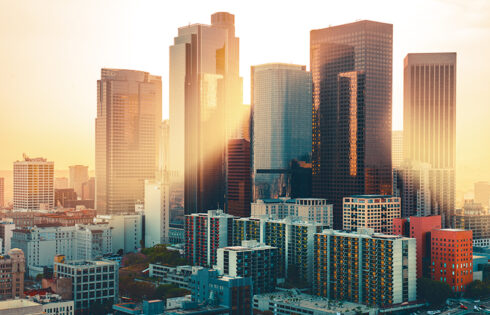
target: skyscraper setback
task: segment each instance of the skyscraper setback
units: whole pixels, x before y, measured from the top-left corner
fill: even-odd
[[[454,171],[455,167],[456,137],[456,53],[418,53],[406,55],[404,62],[404,154],[406,159],[430,164],[435,177],[431,189],[431,207],[433,215],[441,214],[443,226],[446,226],[448,211],[454,210],[455,202],[455,176]]]
[[[158,168],[159,146],[159,137],[162,114],[162,92],[161,77],[152,75],[147,72],[131,70],[115,69],[101,69],[101,78],[97,83],[96,153],[96,209],[102,213],[111,214],[134,212],[136,200],[144,200],[144,179],[155,179]]]
[[[178,28],[178,35],[174,40],[174,45],[170,47],[170,66],[169,71],[170,95],[170,144],[171,150],[169,159],[171,171],[181,175],[174,181],[184,183],[184,209],[186,213],[202,212],[224,206],[226,190],[226,140],[242,133],[240,121],[242,109],[242,80],[239,76],[239,39],[235,36],[234,15],[224,12],[219,12],[211,15],[211,25],[195,24]]]
[[[313,81],[313,138],[312,157],[313,197],[326,198],[334,203],[334,228],[340,229],[342,225],[342,197],[358,194],[392,194],[391,132],[392,128],[392,65],[393,25],[370,21],[359,21],[353,23],[310,31],[310,62]]]
[[[311,99],[312,87],[311,74],[307,72],[305,66],[289,64],[272,63],[251,67],[252,134],[251,139],[253,195],[253,200],[275,198],[291,195],[291,164],[292,160],[310,162],[311,158]]]

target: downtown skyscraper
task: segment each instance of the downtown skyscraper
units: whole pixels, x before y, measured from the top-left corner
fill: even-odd
[[[142,71],[115,69],[101,69],[101,78],[97,83],[96,153],[95,163],[96,179],[96,208],[100,213],[111,214],[134,212],[136,201],[144,199],[144,181],[154,179],[159,165],[159,138],[162,113],[162,91],[161,78]]]
[[[441,215],[443,228],[447,226],[448,218],[448,212],[455,209],[455,168],[456,146],[456,53],[417,53],[406,55],[404,62],[404,153],[405,159],[430,164],[431,172],[430,188],[431,193],[430,202],[432,215]]]
[[[392,69],[393,25],[370,21],[359,21],[353,23],[310,31],[310,59],[313,82],[313,135],[312,160],[313,196],[327,199],[334,204],[334,228],[342,229],[342,198],[350,195],[361,194],[377,194],[388,195],[392,193],[391,131],[392,127]]]
[[[251,97],[252,107],[251,160],[253,188],[253,200],[276,198],[291,195],[291,169],[293,161],[311,162],[311,102],[312,85],[311,74],[306,71],[306,66],[276,63],[251,66]]]
[[[169,103],[170,107],[170,171],[178,175],[173,179],[173,185],[184,185],[184,211],[188,214],[224,207],[226,202],[226,153],[227,139],[237,138],[241,132],[240,115],[243,111],[242,106],[242,80],[239,76],[239,39],[235,36],[234,15],[224,12],[219,12],[211,15],[211,25],[194,24],[178,28],[178,36],[174,38],[174,45],[170,47],[170,69],[169,73],[170,93]]]

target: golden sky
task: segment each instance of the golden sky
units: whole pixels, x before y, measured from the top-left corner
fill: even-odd
[[[272,62],[287,62],[309,65],[309,30],[350,22],[360,19],[369,19],[394,24],[393,87],[393,129],[402,129],[402,111],[403,57],[410,52],[427,52],[454,51],[458,53],[457,100],[457,177],[459,190],[471,189],[473,181],[490,179],[490,1],[485,0],[341,1],[255,1],[199,1],[48,0],[1,0],[0,6],[0,170],[10,170],[14,160],[20,159],[23,152],[55,161],[55,169],[64,169],[73,164],[86,164],[94,168],[94,121],[96,114],[96,82],[102,67],[127,68],[147,71],[163,77],[163,116],[168,118],[168,49],[177,33],[177,27],[192,23],[210,23],[210,15],[217,11],[227,11],[235,14],[237,36],[241,37],[240,64],[245,83],[244,90],[245,103],[249,102],[249,74],[251,65]]]

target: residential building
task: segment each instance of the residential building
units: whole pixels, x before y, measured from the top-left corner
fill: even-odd
[[[13,299],[11,300],[0,301],[0,314],[5,315],[15,315],[22,314],[37,315],[41,315],[45,314],[43,307],[41,304],[31,301],[27,299]]]
[[[24,297],[24,284],[25,262],[24,253],[19,248],[14,248],[8,252],[8,254],[0,256],[0,276],[2,280],[0,283],[0,300],[9,299],[16,299]]]
[[[490,246],[490,214],[481,215],[473,214],[466,214],[466,211],[465,214],[455,215],[450,215],[450,223],[449,225],[453,228],[458,229],[471,230],[473,234],[472,233],[473,242],[473,246],[484,247]]]
[[[230,139],[228,142],[228,151],[227,155],[228,159],[227,186],[227,201],[228,213],[235,216],[246,217],[250,217],[251,188],[250,159],[250,142],[244,139]]]
[[[30,275],[34,277],[38,274],[43,272],[43,266],[53,266],[53,257],[59,254],[64,255],[69,259],[84,259],[91,260],[104,255],[112,253],[112,231],[110,227],[105,224],[98,224],[96,225],[79,225],[63,227],[61,226],[37,227],[18,229],[13,230],[12,243],[12,247],[19,248],[24,252],[26,265]]]
[[[469,284],[473,281],[473,266],[472,268],[473,256],[472,231],[459,229],[438,229],[431,232],[431,279],[445,283],[451,287],[454,293],[464,292]]]
[[[15,228],[15,224],[11,221],[13,220],[6,219],[2,219],[0,222],[0,231],[1,247],[0,254],[7,254],[11,249],[11,239],[13,235],[13,231]]]
[[[487,212],[484,207],[481,203],[477,203],[473,200],[465,200],[464,202],[463,209],[463,213],[466,215],[483,215],[487,214]]]
[[[251,67],[251,126],[251,159],[253,190],[253,200],[262,199],[272,199],[291,195],[291,164],[293,160],[311,162],[311,130],[312,82],[311,73],[306,71],[306,66],[280,63],[271,63]]]
[[[433,216],[421,217],[414,216],[407,218],[397,218],[393,219],[393,235],[400,235],[416,239],[416,249],[417,271],[417,278],[423,277],[430,278],[431,262],[431,232],[432,230],[441,228],[441,216]]]
[[[51,289],[34,289],[26,292],[26,298],[32,301],[43,305],[43,309],[45,314],[68,315],[74,315],[75,313],[73,300],[65,300],[59,295],[52,292]]]
[[[404,158],[403,153],[403,131],[401,130],[393,130],[392,133],[392,168],[396,169],[400,167],[402,163]]]
[[[336,300],[344,300],[356,303],[373,306],[387,306],[416,300],[416,240],[404,237],[374,233],[372,229],[364,229],[356,233],[327,230],[315,235],[315,263],[313,292],[317,295]]]
[[[68,188],[64,189],[55,189],[54,192],[55,206],[58,207],[64,208],[68,208],[66,202],[67,201],[77,200],[77,194],[73,188]]]
[[[481,181],[480,182],[476,182],[474,185],[474,192],[475,198],[474,198],[476,203],[480,203],[485,207],[490,207],[490,186],[489,182]]]
[[[69,166],[69,187],[73,189],[79,197],[82,195],[82,184],[88,181],[89,179],[88,170],[88,166],[80,165],[72,165],[74,166]]]
[[[401,209],[400,198],[387,195],[356,195],[343,198],[343,229],[347,231],[356,231],[367,228],[371,228],[377,233],[386,233],[391,234],[393,226],[393,219],[401,217]]]
[[[5,205],[5,179],[2,177],[0,177],[0,208],[4,207]]]
[[[118,287],[119,283],[118,276],[118,263],[106,260],[67,260],[54,261],[54,269],[55,277],[63,277],[72,279],[72,286],[73,298],[75,306],[75,311],[87,310],[95,303],[101,303],[103,304],[108,302],[115,303],[118,298]]]
[[[248,315],[252,314],[252,298],[253,294],[252,289],[253,283],[251,277],[231,276],[219,276],[218,271],[199,267],[195,267],[191,276],[191,280],[192,300],[199,304],[207,304],[224,306],[230,308],[229,315]]]
[[[308,295],[294,289],[290,290],[254,295],[253,300],[253,305],[254,309],[264,312],[268,311],[278,315],[300,314],[323,315],[336,315],[338,314],[353,315],[361,313],[364,314],[374,315],[378,314],[378,308],[345,301],[339,302],[333,301],[320,296]]]
[[[143,216],[139,214],[127,214],[125,215],[103,215],[97,216],[96,221],[98,223],[107,223],[112,230],[111,232],[112,236],[112,253],[117,253],[122,250],[123,253],[128,253],[135,252],[142,247],[143,234]]]
[[[216,264],[217,254],[218,248],[224,247],[232,245],[233,231],[233,216],[226,214],[221,210],[209,210],[208,213],[198,213],[185,216],[185,257],[191,265],[210,267]]]
[[[149,276],[158,278],[161,283],[173,284],[181,288],[187,289],[191,289],[191,276],[194,268],[198,267],[188,266],[190,265],[172,267],[158,264],[149,264]]]
[[[57,189],[65,189],[69,188],[69,181],[67,177],[56,177],[54,181],[54,188]]]
[[[227,139],[238,138],[237,133],[241,129],[240,114],[242,103],[242,80],[239,76],[239,40],[235,35],[234,15],[226,12],[216,12],[211,17],[211,25],[195,24],[180,27],[169,52],[170,61],[169,74],[170,162],[171,171],[178,174],[173,183],[177,189],[184,182],[184,209],[186,214],[203,212],[225,206],[226,178],[226,149]]]
[[[14,162],[14,191],[13,195],[14,199],[14,210],[37,210],[43,208],[53,209],[54,205],[54,162],[50,162],[43,158],[30,158],[24,155],[23,160]]]
[[[181,244],[185,243],[185,231],[183,227],[179,226],[172,226],[172,223],[169,228],[169,230],[168,243],[173,244]]]
[[[430,164],[406,160],[399,167],[394,169],[393,176],[393,187],[394,195],[401,198],[401,217],[418,216],[427,216],[432,214],[431,203],[431,182],[430,177],[432,173]]]
[[[233,218],[233,236],[232,245],[237,246],[241,245],[243,240],[251,240],[260,241],[262,231],[261,226],[261,219],[257,218],[249,217],[251,218]]]
[[[96,198],[96,210],[102,214],[113,214],[134,212],[136,200],[144,200],[144,179],[154,179],[158,169],[159,141],[159,132],[162,116],[162,88],[161,77],[152,75],[147,72],[131,70],[115,69],[101,69],[101,78],[97,82],[96,152],[95,164]]]
[[[404,155],[406,159],[430,164],[433,171],[433,183],[436,189],[431,189],[431,199],[432,215],[441,215],[443,226],[447,226],[448,212],[455,209],[455,178],[454,171],[455,167],[456,137],[456,53],[415,53],[406,55],[404,62]],[[428,115],[429,111],[433,111],[433,115]]]
[[[221,274],[233,277],[238,277],[251,278],[252,288],[252,293],[257,294],[271,292],[275,290],[277,280],[278,250],[277,248],[253,241],[243,241],[241,246],[234,246],[219,248],[217,252],[217,262],[216,267]],[[251,303],[251,298],[248,299]]]
[[[144,210],[145,226],[145,247],[151,247],[158,244],[163,244],[168,242],[169,225],[170,221],[169,190],[169,185],[159,180],[149,181],[151,180],[145,180],[145,194],[144,198],[145,202]]]
[[[312,159],[313,197],[324,198],[334,203],[334,229],[341,229],[343,224],[342,207],[342,198],[350,195],[361,194],[392,194],[392,151],[391,147],[392,119],[392,71],[393,25],[378,22],[362,20],[352,23],[310,31],[310,68],[313,79]]]
[[[252,216],[256,217],[265,216],[274,219],[283,219],[289,216],[295,216],[304,218],[306,220],[320,223],[326,227],[333,227],[333,204],[329,203],[326,199],[312,198],[297,198],[293,199],[285,198],[280,198],[278,199],[261,199],[257,200],[251,204],[252,212]]]

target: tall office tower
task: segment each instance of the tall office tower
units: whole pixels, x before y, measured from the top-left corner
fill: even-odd
[[[5,193],[4,195],[5,187],[5,181],[3,177],[0,177],[0,208],[4,206],[5,204]]]
[[[427,216],[432,214],[431,206],[431,175],[434,175],[429,163],[422,163],[414,161],[406,160],[399,167],[394,169],[393,174],[393,187],[394,195],[401,198],[401,217],[420,216]]]
[[[372,229],[377,233],[391,233],[393,228],[393,219],[401,217],[401,205],[399,197],[384,195],[355,195],[353,196],[343,198],[343,229],[347,231],[357,231],[368,228]]]
[[[235,36],[234,15],[224,12],[219,12],[211,15],[211,25],[195,24],[178,28],[178,36],[174,38],[174,45],[170,47],[169,83],[170,87],[169,101],[170,129],[170,169],[178,174],[172,186],[179,190],[179,184],[184,186],[184,210],[186,214],[202,212],[224,206],[226,190],[226,139],[237,138],[242,100],[242,80],[239,76],[239,39]]]
[[[342,197],[358,194],[377,194],[388,195],[392,193],[392,170],[391,143],[392,121],[392,65],[393,25],[370,21],[360,21],[353,23],[310,31],[310,67],[313,79],[313,135],[312,158],[313,196],[327,199],[334,203],[334,228],[342,229]]]
[[[228,142],[228,151],[227,155],[228,159],[227,184],[227,191],[228,213],[232,215],[243,217],[250,217],[251,188],[250,171],[250,142],[244,139],[230,139]]]
[[[84,200],[94,200],[95,198],[95,178],[93,177],[92,176],[89,180],[83,183],[82,184],[82,190],[81,199]]]
[[[274,291],[276,286],[277,278],[278,254],[278,248],[270,246],[252,240],[242,242],[241,246],[231,246],[218,249],[217,254],[217,269],[222,274],[234,277],[249,277],[252,279],[253,294],[260,294]]]
[[[301,217],[305,220],[320,223],[326,228],[332,228],[333,224],[333,205],[324,199],[314,198],[296,198],[294,199],[284,198],[278,199],[268,199],[264,200],[260,199],[251,204],[251,212],[252,216],[257,217],[265,216],[272,219],[284,219],[290,216]]]
[[[473,281],[473,255],[472,230],[448,229],[440,229],[431,231],[431,258],[432,264],[431,279],[445,283],[451,287],[454,293],[464,292],[469,284]]]
[[[54,206],[54,162],[50,162],[43,158],[30,158],[24,155],[24,161],[17,161],[13,163],[14,177],[14,192],[13,196],[14,202],[14,210],[37,210],[41,208],[45,208],[52,209]]]
[[[313,290],[314,294],[336,300],[344,300],[367,305],[378,306],[387,306],[416,300],[416,240],[411,238],[373,233],[369,228],[355,233],[326,230],[315,235],[314,257],[315,261]]]
[[[158,144],[162,113],[162,94],[161,77],[152,75],[147,72],[130,70],[114,69],[101,69],[101,78],[97,83],[96,153],[96,211],[105,214],[112,214],[134,212],[136,201],[144,199],[144,179],[154,179],[158,169],[159,143]]]
[[[210,210],[206,213],[196,213],[185,216],[185,248],[184,255],[189,264],[210,267],[216,264],[217,249],[222,247],[231,246],[233,243],[233,219],[236,217],[223,213],[223,210]]]
[[[417,278],[425,277],[430,279],[431,269],[431,246],[430,242],[432,230],[441,228],[441,216],[412,216],[408,218],[395,218],[393,221],[393,235],[400,235],[416,239],[416,250],[417,272]]]
[[[310,162],[311,158],[311,123],[312,83],[311,74],[307,72],[305,66],[288,64],[266,64],[251,67],[251,115],[252,119],[251,150],[253,192],[253,200],[283,197],[291,194],[290,180],[291,164],[294,160]]]
[[[24,253],[19,249],[15,248],[10,250],[7,255],[0,256],[0,277],[3,279],[0,283],[0,300],[11,299],[16,299],[24,297],[24,282],[25,264]]]
[[[441,214],[444,226],[446,226],[447,213],[455,208],[455,177],[454,179],[456,139],[456,53],[419,53],[407,55],[404,60],[404,153],[405,159],[429,163],[434,171],[436,186],[432,193],[432,214]]]
[[[145,183],[144,206],[145,222],[145,247],[151,247],[158,244],[164,244],[168,242],[169,225],[170,221],[169,190],[169,185],[163,181],[155,180],[146,180]]]
[[[392,131],[392,167],[395,169],[401,166],[402,163],[404,158],[403,153],[403,131],[401,130],[396,130]]]
[[[482,181],[474,184],[474,200],[476,203],[480,203],[485,207],[490,207],[490,184],[487,182]]]
[[[89,178],[88,173],[88,166],[78,165],[74,165],[69,167],[69,187],[74,189],[78,196],[82,196],[82,185],[83,183],[88,181]]]
[[[172,174],[169,173],[170,168],[169,167],[169,154],[170,148],[169,146],[170,124],[168,119],[162,122],[160,126],[160,140],[159,161],[159,165],[158,170],[159,168],[160,179],[169,182],[169,179]]]
[[[56,179],[55,177],[54,185],[55,189],[65,189],[69,188],[69,182],[68,178],[64,177],[57,177]]]

